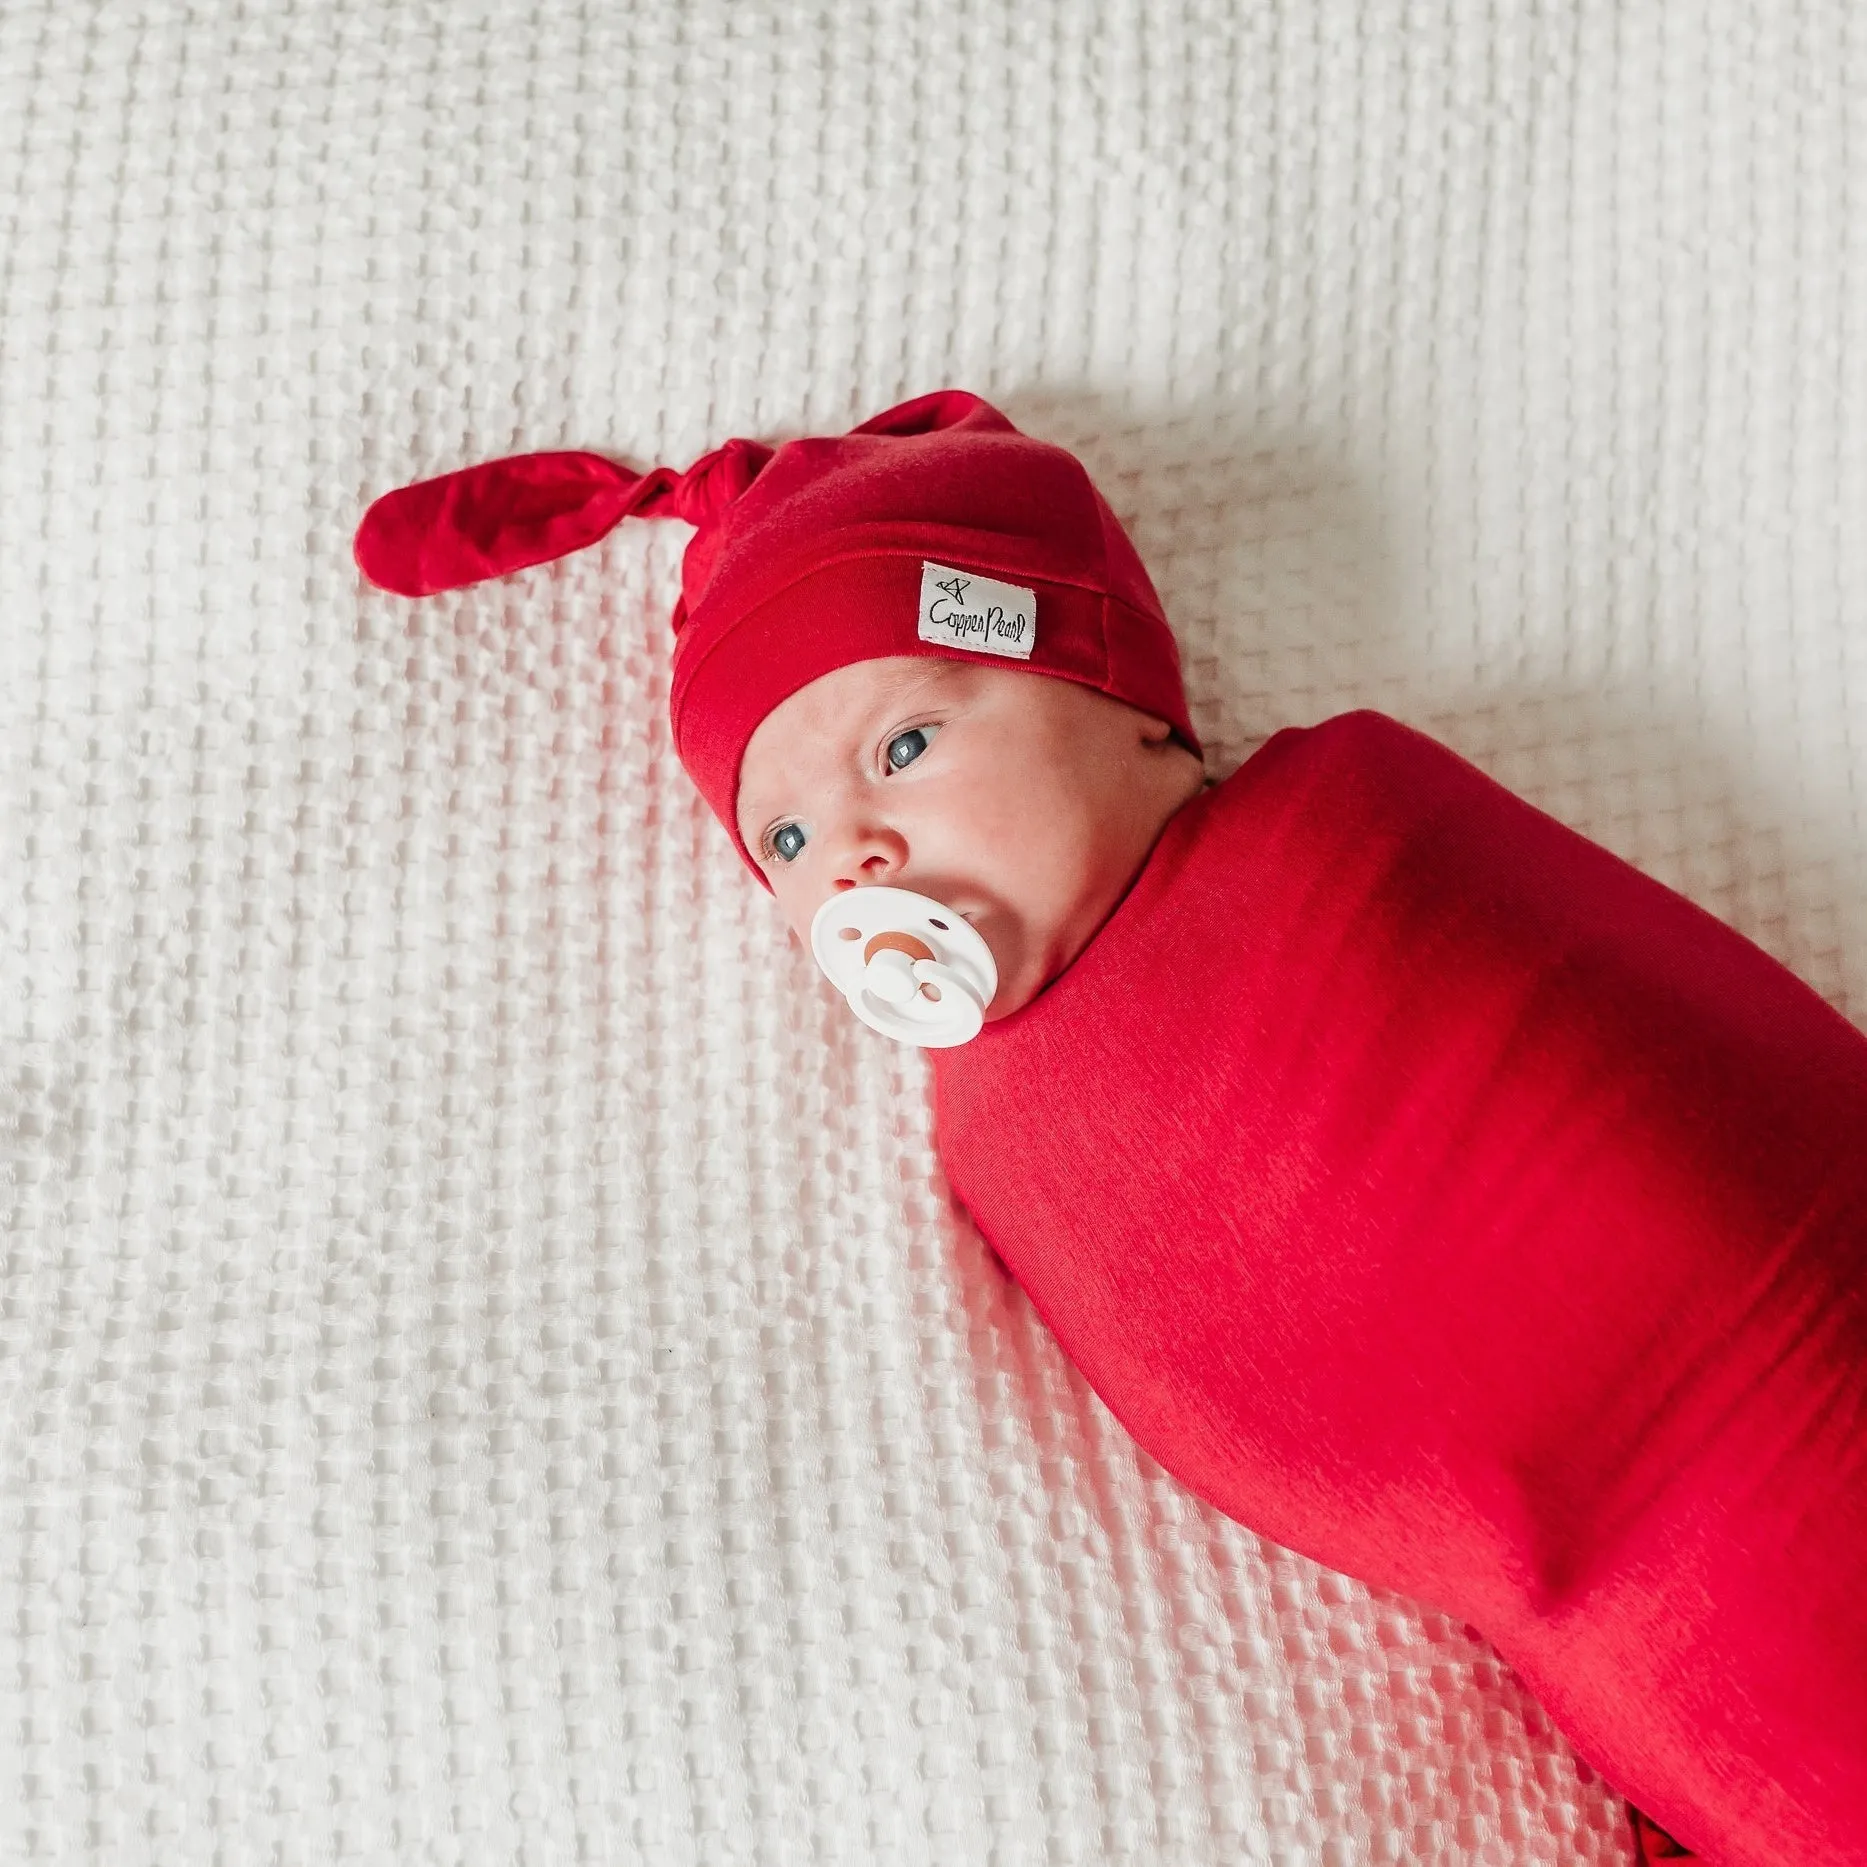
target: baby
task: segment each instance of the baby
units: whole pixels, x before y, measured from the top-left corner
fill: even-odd
[[[630,474],[590,455],[523,456],[391,493],[365,517],[357,557],[378,584],[415,595],[560,556],[634,512],[695,522],[678,606],[671,711],[682,762],[801,940],[911,889],[921,933],[872,939],[916,1017],[962,976],[969,941],[988,959],[973,1016],[933,1038],[936,1142],[953,1188],[1087,1378],[1147,1451],[1227,1515],[1341,1570],[1430,1602],[1478,1626],[1522,1674],[1582,1754],[1683,1841],[1722,1863],[1867,1860],[1867,1039],[1756,947],[1416,733],[1368,712],[1277,735],[1221,786],[1207,787],[1169,629],[1137,556],[1078,463],[972,397],[948,391],[893,409],[844,437],[723,448],[684,473]]]

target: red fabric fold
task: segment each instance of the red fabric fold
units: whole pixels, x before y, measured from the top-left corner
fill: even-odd
[[[1657,1867],[1663,1862],[1700,1859],[1696,1855],[1630,1803],[1628,1811],[1639,1867]]]

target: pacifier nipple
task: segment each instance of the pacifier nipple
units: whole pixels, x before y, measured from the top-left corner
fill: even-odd
[[[865,1023],[889,1036],[922,1047],[952,1047],[976,1037],[998,985],[995,962],[983,938],[959,914],[930,897],[892,887],[857,887],[835,895],[820,908],[811,927],[811,950],[820,967]]]

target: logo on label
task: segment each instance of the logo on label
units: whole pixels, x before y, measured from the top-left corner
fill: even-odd
[[[1032,590],[924,561],[919,601],[918,635],[920,640],[977,652],[1028,660],[1035,643],[1035,596]]]

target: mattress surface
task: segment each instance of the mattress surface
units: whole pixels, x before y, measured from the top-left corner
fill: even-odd
[[[635,524],[575,560],[416,605],[362,588],[348,538],[376,492],[492,454],[565,445],[680,466],[720,440],[840,429],[908,394],[956,383],[1081,454],[1133,534],[1180,633],[1195,720],[1221,773],[1276,727],[1367,704],[1418,725],[1756,938],[1859,1023],[1867,1006],[1867,19],[1843,0],[1442,4],[851,0],[850,5],[17,0],[0,10],[0,1742],[0,1859],[202,1863],[1623,1863],[1625,1810],[1467,1629],[1304,1562],[1206,1511],[1140,1456],[1072,1371],[951,1200],[931,1152],[923,1061],[858,1027],[788,939],[671,757],[665,631],[686,527]]]

